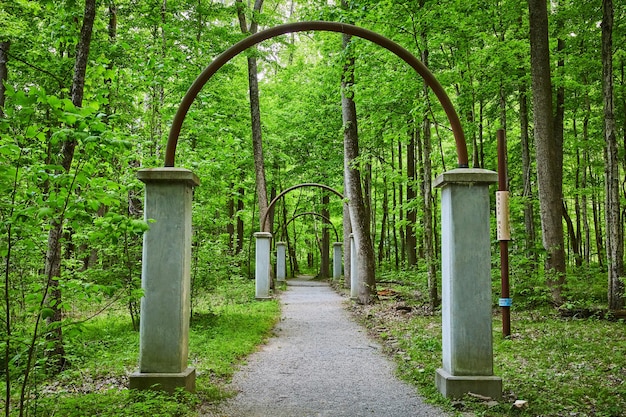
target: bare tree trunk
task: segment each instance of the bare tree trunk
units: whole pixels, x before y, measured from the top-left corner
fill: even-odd
[[[605,173],[606,207],[605,211],[606,225],[606,239],[608,274],[608,305],[610,309],[620,309],[624,307],[624,284],[622,279],[624,275],[623,252],[623,233],[621,221],[619,179],[619,160],[613,96],[613,63],[612,38],[614,14],[612,0],[603,0],[602,40],[602,74],[604,121],[605,153]]]
[[[255,164],[256,186],[259,209],[259,214],[260,228],[263,227],[262,223],[268,208],[269,203],[268,200],[263,152],[258,83],[258,74],[256,57],[252,54],[247,58],[251,120],[252,126],[252,131],[253,151]],[[253,7],[253,14],[249,27],[246,20],[245,7],[242,0],[236,0],[237,12],[241,31],[245,34],[253,34],[257,32],[258,24],[254,17],[254,15],[260,13],[263,4],[263,0],[256,0]],[[271,222],[266,221],[264,230],[260,230],[266,232],[271,232]]]
[[[555,137],[552,101],[552,89],[548,33],[547,0],[527,0],[529,5],[531,68],[533,99],[533,110],[538,182],[543,246],[547,253],[545,263],[546,280],[551,292],[554,303],[558,305],[563,304],[562,287],[565,282],[566,271],[562,214],[562,187],[563,143]]]
[[[359,303],[368,304],[375,298],[376,290],[374,252],[369,231],[369,212],[367,211],[361,187],[361,174],[355,163],[359,153],[356,106],[353,99],[354,95],[352,88],[354,84],[354,58],[350,57],[344,67],[342,78],[342,115],[344,127],[344,166],[346,183],[345,187],[349,208],[351,224],[357,246],[359,282],[358,295]],[[351,36],[344,34],[343,39],[344,50],[348,49]]]

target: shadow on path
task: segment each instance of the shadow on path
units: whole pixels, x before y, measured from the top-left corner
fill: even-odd
[[[204,417],[350,417],[379,416],[390,417],[445,416],[444,412],[424,403],[415,393],[415,389],[397,379],[394,375],[394,365],[384,356],[379,345],[367,337],[364,330],[352,320],[342,306],[343,298],[331,289],[326,283],[312,280],[310,276],[289,280],[287,289],[280,297],[282,304],[282,319],[275,328],[276,337],[271,338],[261,350],[250,356],[247,364],[235,374],[232,384],[239,394],[219,405],[217,409]]]

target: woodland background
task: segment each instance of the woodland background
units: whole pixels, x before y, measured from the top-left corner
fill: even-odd
[[[290,1],[126,0],[0,0],[0,197],[2,277],[2,361],[6,402],[27,400],[33,375],[56,373],[71,365],[66,348],[82,324],[110,309],[120,311],[136,329],[139,315],[142,234],[150,227],[142,218],[142,184],[134,177],[139,168],[161,166],[168,129],[181,98],[196,77],[218,54],[252,32],[287,22],[307,20],[343,21],[371,29],[402,45],[425,63],[450,95],[463,124],[470,152],[470,166],[496,170],[496,130],[506,129],[513,238],[510,245],[512,292],[516,308],[558,307],[570,311],[609,314],[624,308],[623,227],[626,191],[626,5],[609,1],[430,1]],[[202,180],[194,195],[194,242],[192,276],[194,296],[214,290],[222,282],[252,278],[253,235],[271,197],[298,183],[320,183],[344,191],[344,162],[357,173],[369,242],[371,279],[383,270],[387,280],[412,280],[426,283],[424,301],[432,311],[438,307],[439,195],[429,186],[434,177],[457,166],[452,133],[440,105],[415,73],[391,53],[367,41],[324,32],[290,34],[270,40],[230,61],[209,81],[189,111],[179,142],[175,165],[193,170]],[[276,240],[288,241],[290,272],[329,276],[328,247],[335,238],[333,226],[343,241],[343,201],[326,193],[305,189],[292,193],[275,207],[270,224]],[[358,153],[345,161],[344,145],[357,139],[348,131],[358,123]],[[498,270],[497,243],[493,234],[494,302],[497,306]],[[356,112],[351,119],[341,112],[350,99]],[[372,302],[376,294],[374,285],[361,301]]]

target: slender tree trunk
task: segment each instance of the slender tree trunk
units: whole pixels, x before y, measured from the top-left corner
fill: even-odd
[[[405,265],[406,259],[406,236],[404,232],[405,231],[404,227],[400,226],[399,228],[400,240],[400,246],[401,264]],[[403,211],[402,206],[404,199],[404,189],[401,181],[398,185],[398,200],[400,205],[399,216],[399,222],[401,225],[404,221],[404,209]],[[403,161],[402,144],[399,140],[398,145],[398,178],[403,178]]]
[[[406,235],[406,244],[407,262],[408,266],[413,266],[417,264],[417,241],[415,233],[415,229],[417,220],[417,213],[414,205],[414,201],[417,195],[416,190],[415,156],[416,140],[416,136],[418,133],[418,129],[414,127],[414,123],[410,123],[410,139],[407,145],[407,188],[406,192],[407,196],[406,201],[409,207],[406,212],[406,220],[407,218],[405,237]]]
[[[344,166],[346,183],[345,188],[348,200],[351,224],[355,238],[357,251],[359,279],[358,296],[359,302],[363,304],[370,304],[375,297],[376,291],[374,252],[369,231],[369,212],[367,211],[361,187],[361,177],[359,169],[354,165],[359,154],[357,116],[353,90],[354,80],[354,58],[350,57],[344,67],[342,78],[342,115],[344,127]],[[343,50],[349,49],[350,35],[343,34]]]
[[[395,269],[398,270],[399,268],[399,249],[397,231],[397,224],[396,220],[398,203],[397,205],[397,192],[396,187],[400,187],[400,183],[396,184],[395,181],[392,185],[393,194],[392,195],[392,207],[391,224],[390,229],[392,232],[393,238]],[[391,151],[392,171],[396,171],[395,164],[395,145],[393,142],[391,146]]]
[[[590,101],[588,93],[585,91],[585,110],[583,120],[583,145],[582,170],[583,174],[582,181],[582,188],[586,190],[591,166],[589,152],[589,122],[591,111]],[[586,191],[582,196],[583,224],[585,239],[585,260],[588,265],[591,260],[591,230],[589,225],[587,193]],[[586,77],[583,81],[584,85],[587,85]],[[602,264],[601,257],[600,259],[600,264]]]
[[[231,254],[235,253],[236,238],[235,231],[236,212],[235,209],[235,196],[232,194],[228,197],[227,206],[228,218],[229,220],[226,227],[228,235],[228,247]],[[230,190],[234,189],[235,184],[231,180],[231,185]]]
[[[624,307],[624,284],[622,279],[624,275],[623,252],[623,228],[621,221],[619,179],[619,160],[613,96],[613,63],[612,38],[614,14],[612,0],[603,0],[602,40],[602,74],[604,121],[605,153],[605,196],[606,239],[608,274],[608,304],[610,309],[620,309]]]
[[[599,200],[600,199],[595,191],[592,194],[592,206],[595,236],[596,249],[598,258],[598,262],[601,267],[604,267],[605,252],[603,240],[603,228],[601,219],[603,214],[602,211],[602,206]]]
[[[49,232],[44,272],[48,280],[49,289],[46,302],[53,312],[52,316],[47,319],[48,325],[52,325],[52,329],[48,334],[49,348],[47,352],[50,359],[50,368],[59,372],[64,366],[66,362],[62,333],[62,327],[59,325],[62,319],[61,300],[61,290],[59,284],[59,280],[61,276],[61,240],[64,233],[63,227],[64,213],[59,213],[60,217],[53,221]],[[82,106],[86,70],[96,9],[96,0],[85,0],[85,5],[83,23],[77,48],[71,91],[71,101],[77,108]],[[61,150],[61,165],[66,173],[70,172],[75,150],[77,143],[75,139],[64,141]]]
[[[577,243],[577,248],[576,252],[578,256],[576,259],[578,267],[582,266],[584,259],[583,252],[582,229],[582,218],[581,195],[583,190],[581,188],[581,158],[580,147],[576,146],[576,157],[575,182],[575,186],[576,192],[574,198],[575,210],[575,231]],[[577,119],[574,117],[572,122],[574,138],[578,141]]]
[[[264,162],[262,140],[262,131],[260,113],[257,60],[253,53],[247,58],[248,68],[249,93],[252,130],[253,154],[254,154],[257,196],[259,207],[259,214],[260,228],[263,227],[262,223],[267,211],[269,203],[268,201]],[[245,7],[242,0],[236,0],[237,11],[241,31],[245,34],[253,34],[257,32],[258,24],[254,15],[260,13],[263,4],[263,0],[256,0],[253,7],[253,17],[248,27],[245,11]],[[271,232],[271,224],[266,220],[265,227],[262,231],[267,232]]]
[[[383,215],[381,223],[381,230],[378,248],[378,262],[380,266],[383,262],[384,258],[385,242],[387,238],[387,225],[388,219],[389,203],[387,185],[387,178],[383,177],[383,203],[382,209]]]
[[[432,176],[431,155],[432,151],[431,130],[431,123],[428,116],[429,100],[429,87],[424,83],[423,90],[424,100],[428,104],[427,109],[422,122],[423,140],[423,154],[422,158],[423,174],[421,181],[422,195],[423,224],[424,230],[423,236],[424,252],[427,268],[428,285],[430,306],[433,312],[439,305],[437,263],[434,240],[435,230],[433,226],[432,189]],[[422,32],[422,38],[423,48],[421,56],[423,64],[429,66],[429,52],[426,33]]]
[[[522,161],[522,169],[524,209],[525,243],[527,255],[532,259],[532,263],[530,273],[534,272],[538,263],[537,254],[535,247],[536,238],[535,227],[535,219],[533,202],[532,179],[532,170],[529,134],[529,122],[527,100],[527,93],[526,84],[521,84],[519,95],[520,138]]]
[[[10,41],[0,41],[0,117],[4,117],[4,110],[6,95],[5,91],[6,91],[5,83],[7,82],[8,78],[8,70],[7,66],[8,58],[8,53],[10,46]]]
[[[528,0],[529,9],[531,70],[533,97],[533,110],[538,182],[543,245],[546,252],[545,268],[547,284],[551,291],[554,303],[558,305],[563,304],[562,287],[565,282],[566,270],[562,216],[562,183],[563,145],[555,135],[552,102],[552,90],[548,33],[547,0]]]

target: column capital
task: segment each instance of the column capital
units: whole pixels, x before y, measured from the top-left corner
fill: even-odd
[[[200,182],[198,176],[188,169],[175,167],[162,167],[158,168],[148,168],[142,169],[137,172],[137,178],[144,183],[156,183],[160,182],[167,183],[174,183],[179,182],[186,183],[193,187],[198,186]]]
[[[272,234],[269,232],[255,232],[253,235],[254,237],[258,239],[263,238],[271,239],[272,238]]]
[[[435,188],[441,188],[449,184],[468,184],[466,185],[482,184],[487,185],[495,183],[498,181],[498,175],[496,172],[484,169],[474,168],[459,168],[447,171],[437,177],[434,181],[432,187]]]

